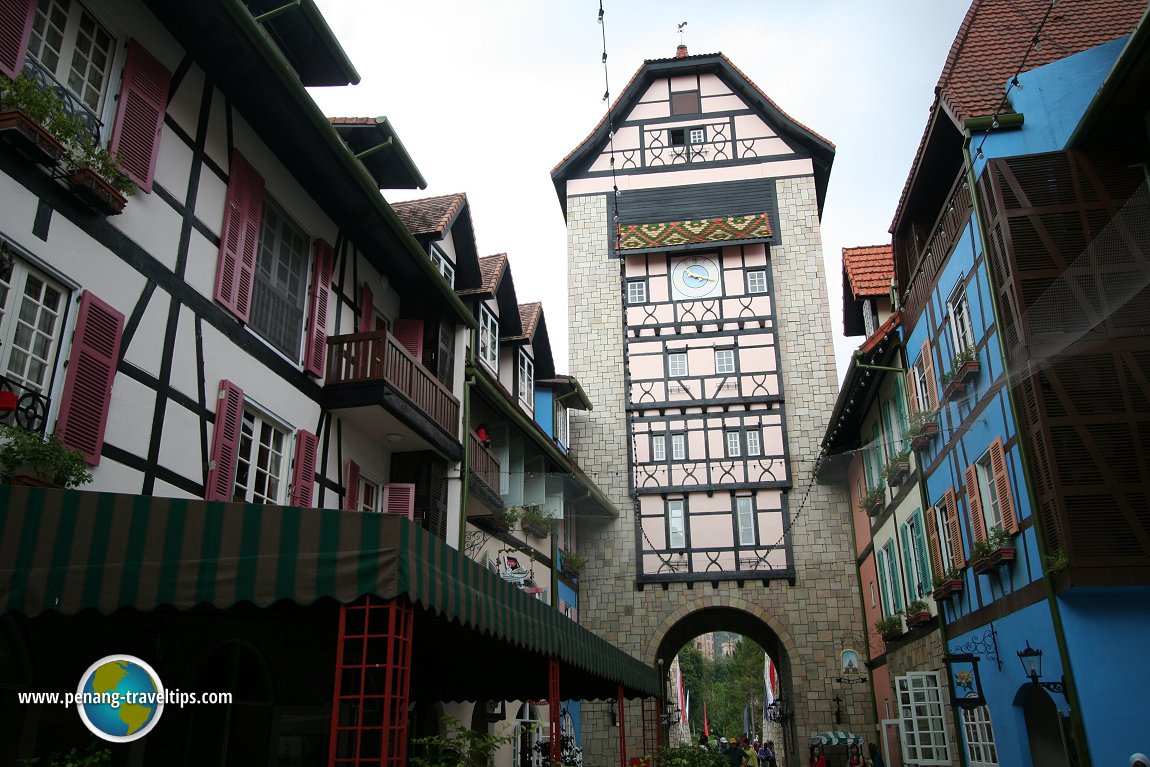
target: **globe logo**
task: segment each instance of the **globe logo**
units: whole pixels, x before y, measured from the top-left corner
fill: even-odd
[[[164,706],[164,689],[158,675],[147,663],[136,657],[128,655],[109,655],[93,663],[82,676],[77,690],[78,710],[81,719],[91,732],[104,740],[121,743],[134,741],[147,735],[159,721]]]

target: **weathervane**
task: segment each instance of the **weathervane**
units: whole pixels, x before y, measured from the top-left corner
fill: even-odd
[[[677,25],[677,26],[680,37],[680,45],[684,45],[684,29],[689,22],[685,21]]]

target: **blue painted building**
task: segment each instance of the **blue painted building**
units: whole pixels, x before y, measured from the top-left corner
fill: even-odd
[[[1150,704],[1143,702],[1150,669],[1133,659],[1150,626],[1150,315],[1150,227],[1147,223],[1147,27],[1145,2],[1008,2],[974,1],[946,62],[926,131],[891,226],[911,410],[937,413],[938,433],[917,453],[934,579],[962,584],[938,597],[948,656],[937,660],[919,695],[952,697],[958,735],[949,759],[915,764],[1021,765],[1127,764],[1132,753],[1150,749]],[[900,712],[903,747],[930,736],[930,724],[910,706]]]

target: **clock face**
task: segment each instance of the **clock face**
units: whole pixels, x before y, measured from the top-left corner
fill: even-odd
[[[721,295],[720,271],[716,259],[704,256],[693,256],[678,260],[673,264],[671,274],[672,282],[671,289],[672,297],[677,300],[690,300],[713,297]]]

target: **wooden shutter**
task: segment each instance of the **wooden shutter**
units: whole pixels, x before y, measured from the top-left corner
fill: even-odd
[[[963,568],[966,564],[959,517],[956,494],[953,488],[948,488],[944,495],[945,520],[949,533],[952,565],[957,568]]]
[[[977,468],[975,464],[971,464],[964,471],[965,485],[971,519],[971,525],[975,541],[984,541],[987,537],[977,477]]]
[[[372,290],[365,281],[361,286],[360,297],[360,311],[358,321],[358,332],[363,333],[369,332],[373,329],[374,323],[374,298]]]
[[[1019,529],[1009,474],[1006,467],[1005,454],[1003,441],[1001,436],[991,444],[990,449],[991,467],[996,488],[1003,530],[1011,534],[1017,533]]]
[[[141,191],[150,193],[159,149],[171,78],[171,72],[136,41],[132,40],[128,47],[121,88],[108,149],[114,157],[119,156],[119,164]]]
[[[441,320],[438,334],[437,367],[437,377],[449,389],[453,389],[455,364],[455,325],[445,320]]]
[[[234,476],[242,423],[244,397],[243,390],[228,380],[220,380],[211,457],[205,487],[205,500],[232,500],[234,489]]]
[[[415,483],[389,483],[384,485],[382,506],[385,513],[406,515],[408,519],[414,520]]]
[[[911,521],[911,533],[914,554],[916,575],[916,597],[923,597],[930,593],[932,586],[932,576],[923,521],[923,514],[919,513],[914,516]]]
[[[296,506],[311,507],[315,480],[315,469],[318,447],[318,437],[313,433],[303,428],[296,431],[295,450],[295,457],[292,482],[291,505]]]
[[[890,593],[890,580],[888,576],[888,570],[886,562],[886,553],[885,549],[879,549],[876,553],[878,569],[878,576],[880,596],[883,612],[883,616],[886,617],[892,614],[892,601]]]
[[[83,452],[85,460],[90,465],[99,465],[110,402],[111,392],[118,362],[124,315],[86,290],[81,298],[68,366],[68,375],[64,386],[56,429],[64,444]]]
[[[311,288],[311,296],[306,335],[305,370],[320,378],[324,377],[324,370],[327,341],[328,306],[334,259],[334,249],[322,239],[318,239],[314,246],[313,270]]]
[[[249,315],[253,281],[257,256],[264,195],[264,180],[246,160],[238,150],[234,150],[231,159],[231,169],[225,206],[214,298],[240,320],[247,323]]]
[[[37,0],[5,0],[0,6],[0,72],[12,79],[18,78],[23,68],[37,3]]]
[[[393,334],[403,347],[418,361],[422,362],[423,356],[422,352],[424,324],[422,320],[414,319],[397,319],[394,324]]]
[[[923,406],[918,400],[916,377],[913,370],[908,370],[903,377],[903,381],[906,389],[910,406],[912,412],[918,412]]]
[[[346,471],[344,505],[343,508],[348,511],[358,511],[360,501],[359,497],[360,485],[360,467],[354,460],[348,459],[346,463]]]
[[[938,404],[938,393],[936,389],[936,379],[931,348],[929,340],[923,343],[921,354],[924,361],[923,365],[926,393],[928,402],[924,403],[927,408],[931,410],[935,409]]]
[[[944,560],[942,555],[941,542],[939,534],[935,508],[927,507],[925,515],[928,545],[931,563],[930,571],[933,577],[941,578],[945,570]]]

